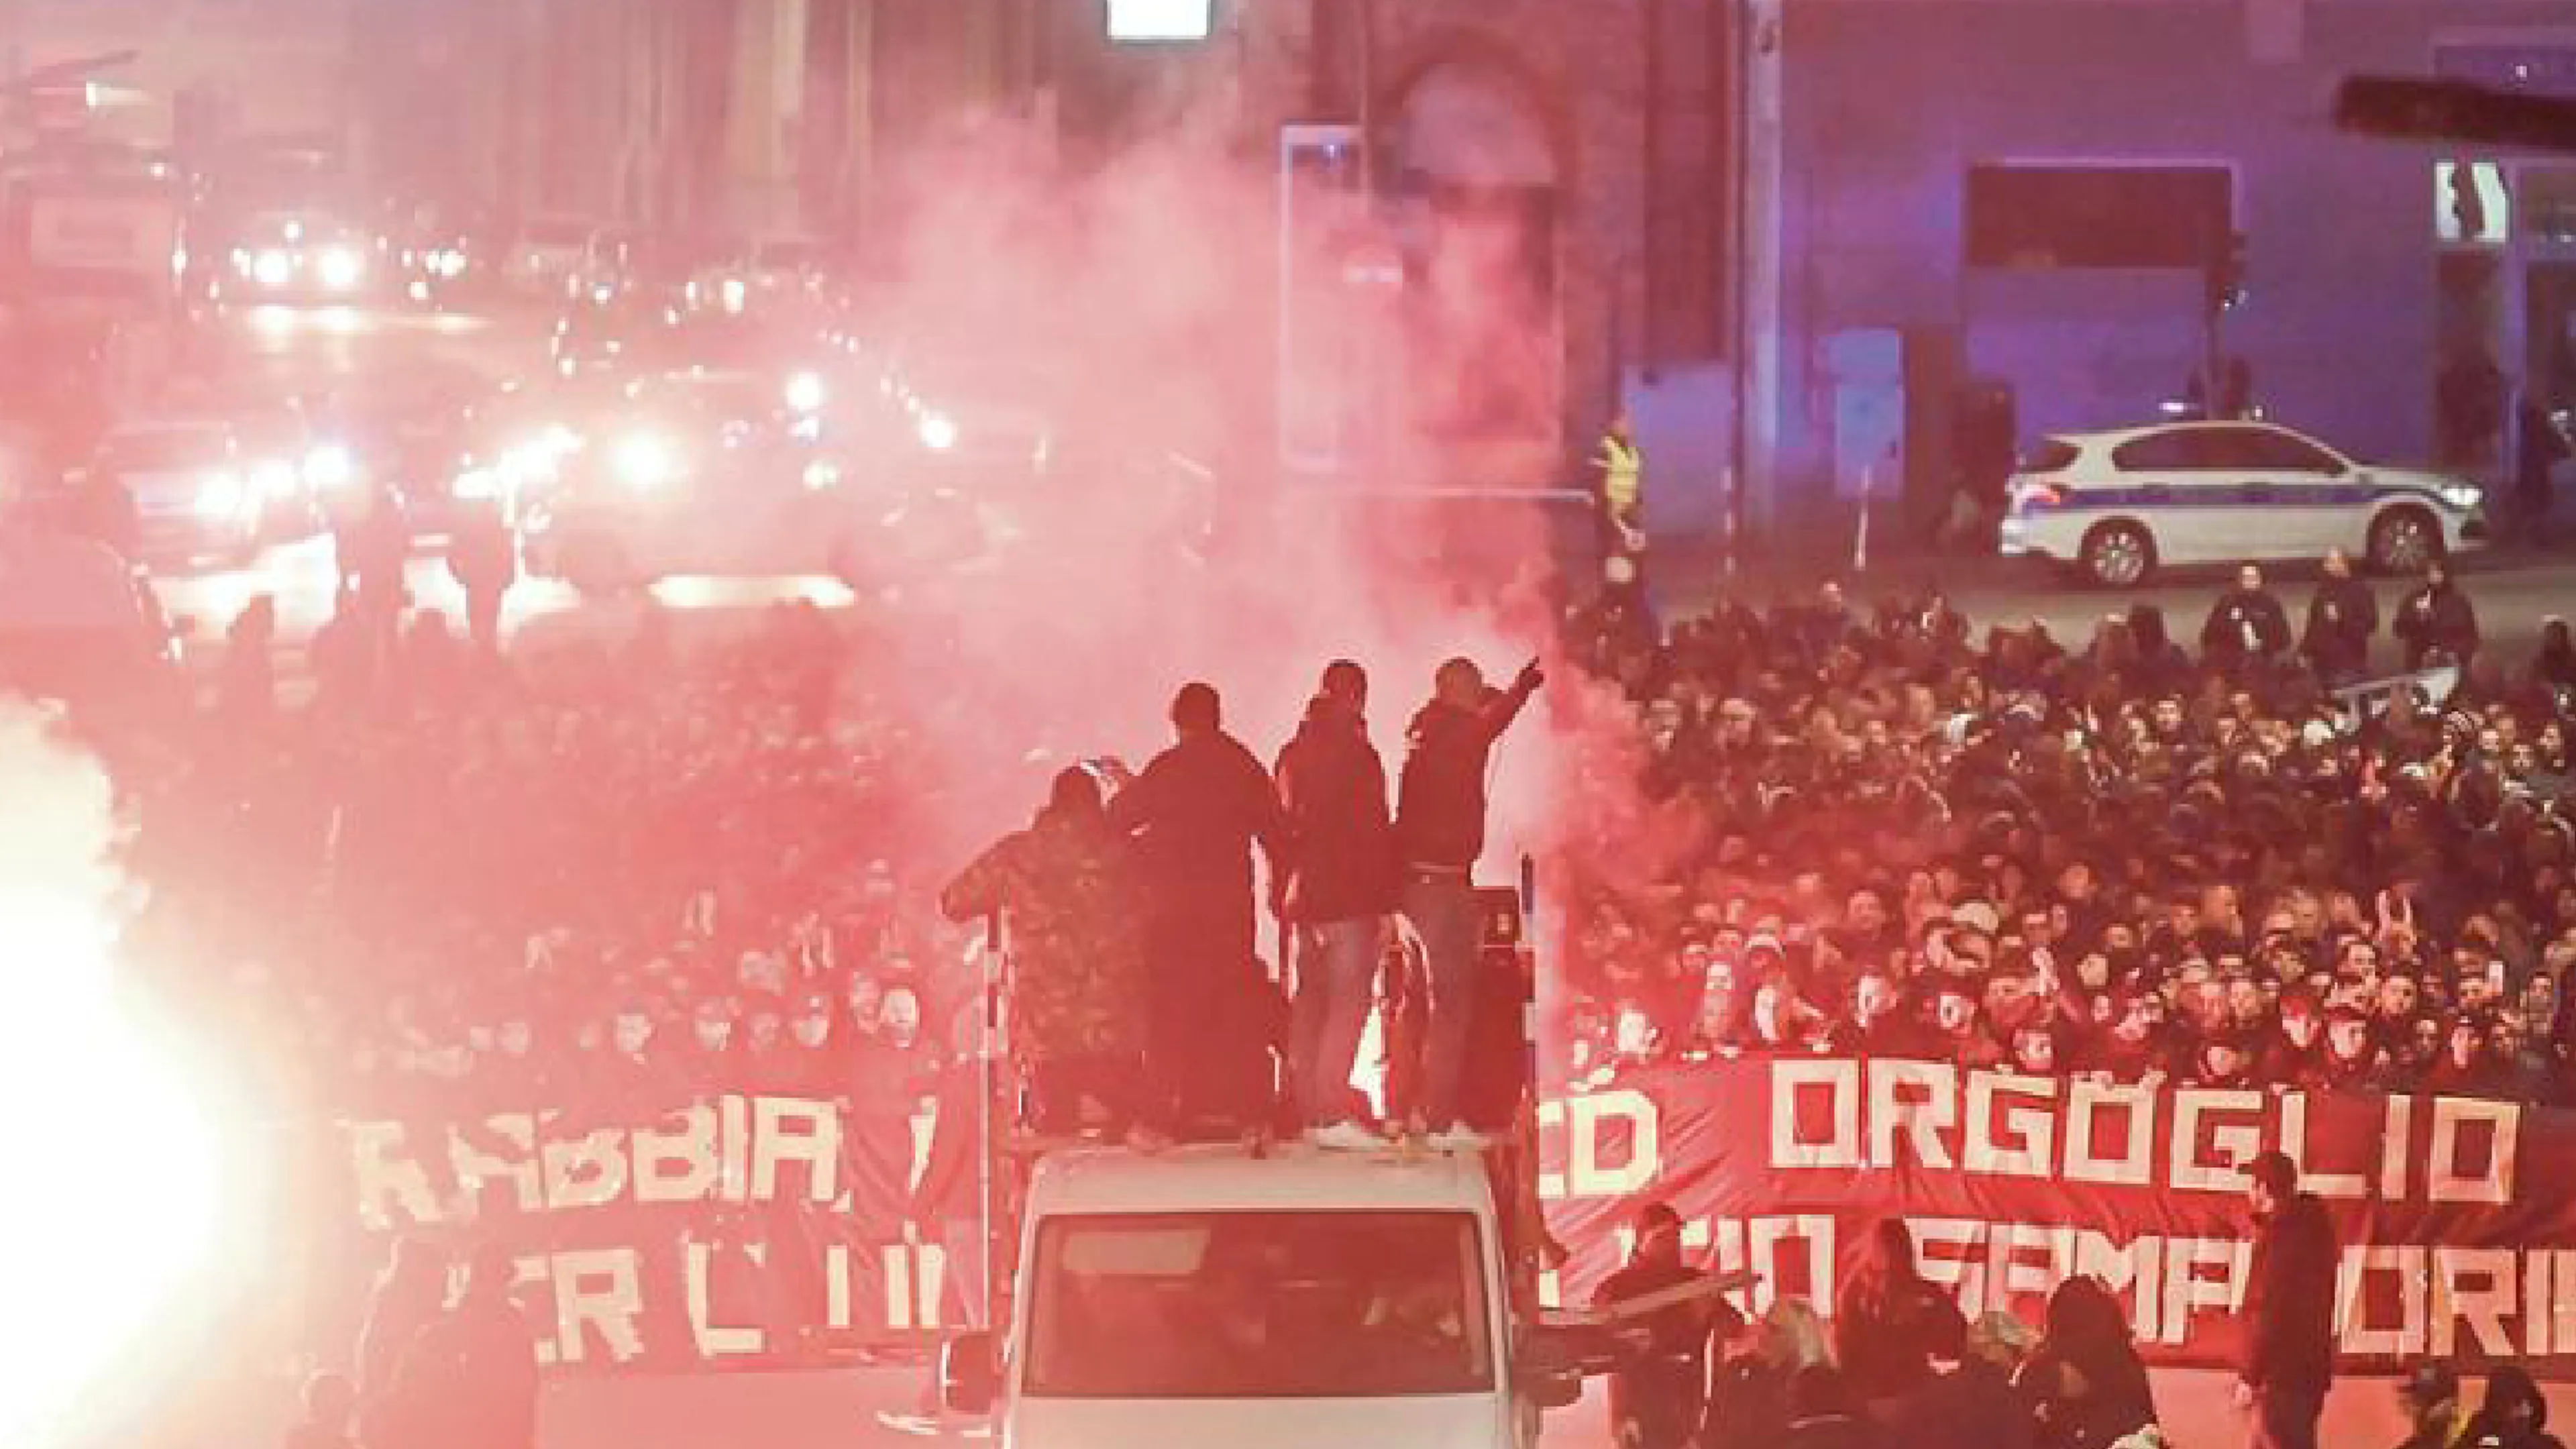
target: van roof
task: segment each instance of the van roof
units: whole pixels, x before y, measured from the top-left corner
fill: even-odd
[[[1290,1210],[1443,1210],[1491,1214],[1491,1191],[1481,1157],[1472,1153],[1428,1153],[1414,1160],[1286,1144],[1257,1159],[1236,1145],[1182,1147],[1149,1154],[1114,1148],[1078,1149],[1050,1154],[1039,1161],[1029,1189],[1028,1210],[1033,1215]]]

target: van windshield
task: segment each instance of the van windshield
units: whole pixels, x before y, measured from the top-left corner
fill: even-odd
[[[1351,1398],[1490,1392],[1496,1383],[1476,1222],[1469,1214],[1437,1212],[1298,1212],[1067,1216],[1041,1222],[1032,1292],[1025,1395],[1070,1398]]]

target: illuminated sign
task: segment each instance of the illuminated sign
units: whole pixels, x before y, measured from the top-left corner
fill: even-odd
[[[1113,42],[1205,40],[1211,33],[1213,0],[1108,0],[1108,33]]]

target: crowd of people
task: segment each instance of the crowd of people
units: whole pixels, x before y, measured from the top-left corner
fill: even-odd
[[[2128,1302],[2099,1277],[2069,1276],[2049,1294],[2037,1328],[1999,1307],[1970,1322],[1949,1290],[1926,1278],[1911,1231],[1901,1217],[1877,1219],[1834,1297],[1830,1325],[1807,1298],[1780,1293],[1753,1319],[1716,1296],[1723,1285],[1687,1263],[1679,1214],[1652,1200],[1635,1213],[1633,1256],[1595,1294],[1616,1344],[1609,1407],[1617,1442],[1629,1449],[2167,1449],[2155,1386],[2133,1337]],[[2284,1153],[2262,1152],[2246,1164],[2249,1254],[2233,1392],[2252,1449],[2316,1449],[2325,1400],[2335,1378],[2337,1237],[2322,1201],[2298,1189],[2298,1169]],[[2471,1409],[2457,1365],[2436,1359],[2412,1363],[2396,1388],[2408,1430],[2398,1449],[2561,1449],[2547,1430],[2548,1405],[2529,1372],[2510,1361],[2488,1368],[2482,1404]]]
[[[1981,639],[1940,595],[1859,611],[1833,586],[1764,612],[1730,601],[1664,629],[1618,598],[1575,617],[1571,647],[1632,702],[1643,727],[1647,789],[1697,833],[1647,880],[1572,861],[1586,879],[1566,965],[1558,1071],[1581,1084],[1639,1064],[1806,1052],[1916,1056],[2044,1074],[2102,1072],[2124,1081],[2439,1092],[2556,1103],[2576,1095],[2576,1021],[2560,991],[2576,952],[2576,640],[2554,619],[2529,659],[2481,647],[2472,602],[2438,564],[2398,607],[2388,650],[2371,595],[2338,557],[2314,590],[2301,629],[2253,568],[2212,608],[2194,658],[2153,605],[2106,615],[2086,641],[2058,641],[2041,625],[1990,628]],[[2376,689],[2403,664],[2412,683]]]
[[[310,680],[281,688],[259,606],[245,614],[199,716],[103,741],[135,822],[128,860],[145,902],[126,932],[129,955],[248,1049],[231,1058],[261,1076],[265,1105],[282,1115],[341,1116],[685,1100],[690,1091],[807,1087],[874,1098],[870,1087],[931,1078],[973,989],[959,933],[914,904],[901,845],[930,802],[900,786],[904,728],[850,667],[864,642],[815,609],[786,605],[741,637],[684,650],[655,612],[624,641],[567,643],[518,659],[473,649],[426,613],[389,638],[315,639]]]
[[[324,1113],[606,1104],[711,1090],[779,1089],[906,1104],[953,1084],[980,1013],[973,943],[992,914],[1010,919],[1016,1014],[1036,1127],[1235,1128],[1278,1112],[1331,1145],[1374,1145],[1390,1127],[1470,1140],[1477,908],[1491,749],[1544,682],[1535,663],[1501,689],[1455,659],[1409,719],[1400,771],[1370,744],[1367,674],[1345,660],[1326,668],[1298,734],[1269,766],[1225,732],[1215,691],[1194,684],[1173,700],[1174,745],[1134,777],[1106,763],[1065,772],[1034,824],[948,877],[904,850],[922,813],[946,808],[914,771],[918,700],[872,687],[865,626],[792,605],[725,642],[683,650],[654,611],[627,641],[558,646],[539,660],[462,640],[433,613],[391,628],[357,611],[313,641],[310,699],[283,700],[266,611],[253,606],[188,726],[103,740],[137,825],[129,863],[145,890],[128,949],[262,1050],[236,1053],[292,1106]],[[1553,970],[1555,1075],[1579,1091],[1635,1067],[1787,1053],[1895,1055],[2136,1081],[2420,1091],[2576,1102],[2576,1018],[2560,989],[2576,956],[2576,637],[2554,620],[2529,659],[2485,646],[2468,596],[2437,568],[2395,610],[2388,649],[2372,596],[2335,560],[2292,631],[2292,609],[2249,569],[2185,650],[2152,605],[2110,614],[2078,645],[2034,625],[1975,633],[1940,596],[1855,608],[1835,585],[1762,611],[1729,599],[1664,629],[1624,590],[1571,614],[1558,650],[1635,711],[1638,790],[1691,827],[1678,850],[1573,852],[1553,865],[1575,910]],[[1371,1008],[1409,989],[1379,969],[1399,941],[1420,961],[1411,1029],[1386,1033],[1413,1088],[1379,1118],[1349,1084]],[[1256,942],[1255,847],[1293,940],[1282,999]]]

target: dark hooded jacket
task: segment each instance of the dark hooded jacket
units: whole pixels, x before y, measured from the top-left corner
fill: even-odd
[[[1400,866],[1382,764],[1361,720],[1334,712],[1320,698],[1312,703],[1297,733],[1279,755],[1275,772],[1295,845],[1288,905],[1289,919],[1313,924],[1376,916],[1394,910],[1400,890]]]
[[[2331,1384],[2334,1346],[2333,1320],[2339,1255],[2332,1228],[2321,1202],[2311,1194],[2297,1193],[2257,1230],[2243,1315],[2244,1347],[2239,1376],[2257,1389],[2323,1393]]]
[[[1505,691],[1490,691],[1479,708],[1461,708],[1435,698],[1415,714],[1408,732],[1410,748],[1400,779],[1396,833],[1405,865],[1449,872],[1470,871],[1484,850],[1487,805],[1485,775],[1493,744],[1522,709],[1538,685],[1532,677]]]
[[[2499,1365],[2489,1376],[2483,1407],[2473,1416],[2457,1442],[2459,1449],[2562,1449],[2561,1441],[2546,1432],[2548,1404],[2527,1371],[2516,1364]],[[2528,1425],[2516,1426],[2509,1421],[2508,1410],[2518,1402],[2529,1406],[2531,1415]]]
[[[2428,583],[2409,594],[2398,610],[2392,630],[2405,644],[2409,669],[2423,668],[2428,656],[2437,651],[2464,667],[2479,649],[2480,635],[2473,607],[2458,585],[2447,580],[2437,587]]]

